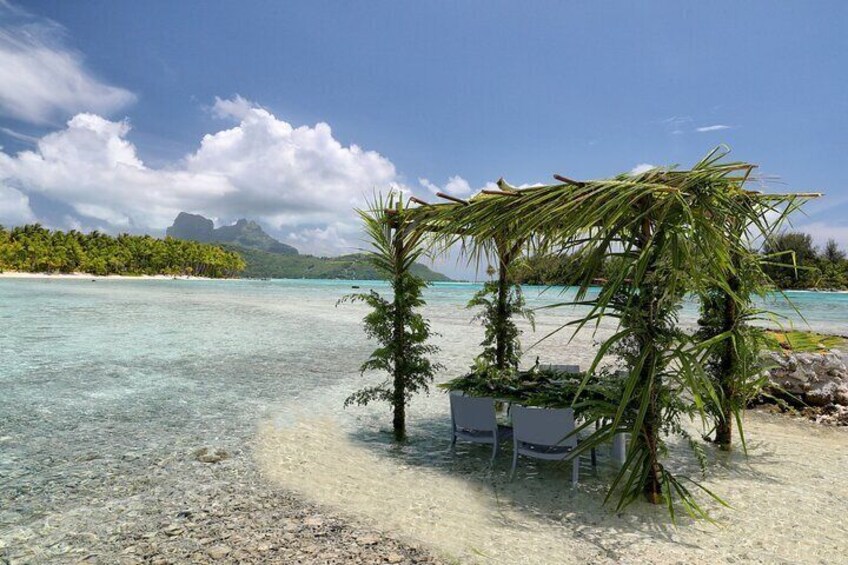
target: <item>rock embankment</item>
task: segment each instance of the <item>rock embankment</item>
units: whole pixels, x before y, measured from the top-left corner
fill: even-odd
[[[825,353],[791,353],[775,352],[768,355],[770,361],[775,365],[769,372],[769,392],[790,402],[818,422],[839,425],[848,425],[848,368],[845,354],[838,351],[830,351]]]

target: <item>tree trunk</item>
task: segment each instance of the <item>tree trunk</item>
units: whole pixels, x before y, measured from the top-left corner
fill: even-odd
[[[662,417],[659,394],[662,384],[656,368],[657,354],[655,349],[657,337],[652,333],[657,326],[658,306],[652,279],[657,266],[654,252],[640,289],[641,315],[643,319],[642,333],[638,338],[642,352],[649,348],[641,369],[640,381],[643,386],[650,386],[651,390],[642,430],[643,440],[647,446],[649,471],[646,476],[643,486],[643,492],[649,503],[658,504],[663,503],[661,466],[659,462],[659,439]],[[642,225],[641,242],[643,246],[648,245],[654,227],[649,219],[645,218]],[[661,238],[662,234],[657,234],[657,239]]]
[[[507,308],[507,295],[509,288],[507,275],[508,267],[508,258],[504,256],[504,251],[499,244],[498,249],[499,268],[498,271],[498,281],[497,314],[498,322],[496,340],[496,364],[498,369],[502,370],[507,368],[507,358],[505,328],[505,323],[508,317]]]
[[[718,445],[721,450],[728,451],[732,450],[732,433],[733,429],[732,425],[733,419],[733,413],[729,406],[722,406],[722,417],[718,421],[716,426],[714,442]]]
[[[396,441],[403,441],[406,439],[405,420],[405,382],[403,376],[397,371],[395,371],[393,397],[393,422],[394,436]]]
[[[647,449],[650,469],[643,485],[643,491],[646,498],[651,504],[659,504],[663,503],[661,466],[659,462],[659,437],[662,416],[661,412],[662,408],[659,404],[659,390],[661,386],[660,377],[656,374],[655,361],[656,352],[651,352],[646,358],[641,370],[642,374],[640,379],[644,386],[651,386],[650,396],[646,410],[642,433]],[[644,311],[647,318],[652,321],[655,310],[655,305],[652,298]],[[654,348],[652,336],[647,335],[642,343],[642,347]],[[648,288],[649,297],[652,293],[652,289]]]
[[[393,363],[393,392],[392,396],[393,412],[393,425],[395,441],[404,441],[406,437],[405,424],[405,401],[404,342],[404,329],[406,321],[403,317],[403,298],[401,289],[403,273],[401,267],[404,253],[402,231],[396,228],[394,237],[395,259],[395,269],[393,285],[394,289],[394,312],[393,339],[396,347]]]
[[[643,491],[647,501],[653,504],[662,504],[664,501],[662,493],[661,472],[661,468],[658,458],[658,428],[655,422],[647,423],[647,420],[643,427],[644,433],[644,440],[648,448],[650,464],[650,470],[645,480],[643,487]],[[646,416],[646,420],[655,416],[656,412],[650,409]]]
[[[723,450],[728,451],[732,450],[733,418],[733,403],[736,399],[735,382],[738,377],[737,373],[739,365],[737,352],[732,341],[728,339],[725,344],[720,365],[720,380],[719,384],[722,396],[721,414],[716,427],[714,442]],[[738,313],[736,303],[730,295],[724,295],[724,302],[722,332],[731,332],[735,330],[738,320]],[[739,289],[739,280],[733,276],[728,282],[730,289],[735,292]]]

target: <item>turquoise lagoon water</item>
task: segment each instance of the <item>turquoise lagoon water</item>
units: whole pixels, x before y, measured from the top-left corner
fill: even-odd
[[[0,279],[0,349],[3,355],[0,380],[5,392],[0,399],[0,416],[20,415],[22,407],[31,406],[34,414],[47,411],[47,405],[77,405],[85,399],[98,399],[107,411],[109,401],[125,401],[141,390],[147,395],[216,386],[225,399],[249,400],[252,383],[270,380],[290,394],[330,384],[341,374],[353,374],[370,347],[361,330],[362,305],[335,305],[354,286],[385,291],[387,286],[381,282],[292,280],[266,281],[100,280]],[[468,323],[472,315],[463,306],[479,285],[466,283],[438,283],[427,290],[427,312],[436,331],[447,330],[446,355],[471,359],[480,329]],[[781,316],[783,324],[848,335],[848,294],[792,292],[788,294],[803,318],[781,298],[775,297],[765,307]],[[578,313],[572,307],[538,311],[537,320],[542,329],[535,336],[524,334],[528,343]],[[574,294],[569,289],[525,288],[529,306],[538,307],[561,302]],[[697,304],[688,302],[681,312],[681,322],[692,325],[697,318]],[[469,340],[469,352],[453,351],[452,331]]]
[[[344,389],[359,386],[358,366],[374,346],[366,340],[361,329],[363,305],[335,305],[354,286],[386,290],[386,284],[372,281],[324,281],[302,280],[256,281],[112,280],[0,279],[0,350],[3,359],[0,369],[0,437],[8,437],[0,454],[0,473],[40,449],[48,453],[55,442],[106,441],[131,450],[133,428],[140,421],[155,422],[170,431],[184,430],[174,441],[196,442],[199,438],[224,436],[229,428],[244,428],[243,418],[232,418],[232,414],[260,414],[281,398],[306,401],[313,390]],[[454,373],[468,367],[483,334],[463,305],[480,285],[461,283],[440,283],[427,290],[427,314],[439,336],[433,339],[442,347],[440,360]],[[803,313],[806,323],[782,300],[775,299],[768,307],[798,326],[848,335],[848,294],[788,293],[797,308]],[[570,342],[567,335],[559,334],[531,352],[553,363],[568,357],[584,363],[591,358],[592,335]],[[538,311],[536,334],[524,333],[528,344],[576,315],[573,307]],[[529,287],[525,290],[530,306],[538,307],[564,301],[572,291]],[[697,317],[697,305],[687,302],[681,315],[681,322],[692,325]],[[46,438],[36,432],[45,428],[56,430]]]
[[[221,405],[255,403],[285,395],[290,396],[337,383],[341,375],[356,376],[358,365],[371,349],[361,330],[362,305],[335,305],[354,286],[387,290],[384,283],[369,281],[326,281],[298,280],[262,281],[104,280],[0,279],[0,350],[4,359],[0,367],[0,433],[18,419],[58,418],[62,410],[88,410],[93,418],[108,413],[115,403],[132,408],[133,398],[161,396],[163,404],[180,406],[187,396],[205,390],[210,401]],[[461,283],[439,283],[427,290],[428,312],[447,360],[458,368],[468,365],[482,334],[463,305],[480,285]],[[806,322],[783,299],[775,298],[767,307],[798,327],[848,335],[848,294],[802,293],[788,293]],[[539,310],[537,335],[524,334],[528,343],[576,315],[574,308]],[[538,307],[564,301],[572,291],[529,287],[525,290],[530,306]],[[697,304],[686,303],[680,321],[690,325],[697,319]],[[180,411],[188,422],[193,412],[203,420],[213,409],[188,406]],[[567,344],[567,336],[560,336],[539,350],[546,353]]]
[[[481,470],[480,459],[445,454],[448,425],[447,404],[441,394],[417,397],[409,411],[412,443],[401,452],[393,451],[384,431],[388,422],[385,406],[341,410],[344,397],[364,383],[357,368],[375,346],[367,341],[360,326],[365,306],[335,303],[354,288],[386,290],[386,284],[372,281],[245,281],[0,279],[0,557],[5,544],[15,550],[95,527],[91,523],[133,523],[133,517],[120,518],[121,509],[134,500],[144,508],[156,508],[156,493],[203,489],[203,470],[185,466],[196,448],[213,444],[229,450],[240,462],[252,459],[259,429],[268,422],[291,429],[317,418],[334,422],[315,444],[334,442],[350,456],[350,466],[372,465],[366,453],[402,458],[402,470],[417,467],[434,470],[411,475],[403,488],[419,480],[422,492],[437,473],[474,477],[473,490],[488,502],[491,476]],[[431,319],[446,379],[465,371],[477,351],[483,333],[464,306],[479,284],[440,283],[427,290],[427,316]],[[806,323],[784,301],[774,299],[767,307],[802,327],[848,335],[848,294],[788,293]],[[586,333],[573,340],[561,333],[530,350],[528,361],[588,363],[599,336]],[[536,335],[524,332],[528,345],[577,314],[571,307],[538,311]],[[297,436],[289,443],[271,449],[285,460],[274,464],[290,471],[313,455],[298,451],[305,443]],[[530,306],[539,307],[566,300],[571,290],[525,288]],[[332,502],[337,494],[322,492],[333,482],[316,471],[312,483],[301,485],[305,493]],[[390,526],[415,532],[428,519],[412,513],[408,524]],[[680,316],[684,324],[695,323],[697,306],[687,302]],[[564,503],[559,494],[547,503],[555,515]],[[532,463],[524,465],[530,478],[539,476]],[[501,531],[492,531],[493,548],[503,536]],[[384,471],[391,477],[399,467],[390,465]]]

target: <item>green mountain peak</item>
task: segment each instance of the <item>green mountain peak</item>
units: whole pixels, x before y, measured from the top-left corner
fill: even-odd
[[[283,255],[298,255],[298,250],[273,238],[265,232],[259,224],[254,221],[242,218],[232,225],[215,228],[212,220],[206,218],[202,215],[180,212],[172,225],[166,230],[166,236],[177,239],[190,240],[209,243],[224,243],[257,250]]]

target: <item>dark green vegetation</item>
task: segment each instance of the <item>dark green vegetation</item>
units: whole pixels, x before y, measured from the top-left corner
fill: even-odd
[[[239,254],[244,260],[246,265],[240,276],[247,278],[372,280],[388,278],[385,274],[374,268],[366,254],[359,253],[333,257],[319,257],[299,254],[298,250],[275,239],[266,233],[256,222],[243,219],[232,225],[215,228],[212,221],[200,215],[181,212],[166,232],[168,236],[183,240],[218,243],[228,250]],[[427,281],[450,281],[448,277],[433,271],[424,265],[414,264],[411,272]]]
[[[587,373],[564,373],[540,368],[538,364],[528,371],[497,371],[493,365],[438,385],[444,390],[449,391],[454,390],[461,391],[469,395],[491,397],[528,406],[559,408],[573,407],[581,417],[591,417],[593,411],[597,412],[597,406],[607,406],[601,413],[606,413],[609,407],[615,406],[623,393],[624,377],[618,374],[605,373],[603,379],[597,379],[586,385],[581,385]],[[579,399],[575,402],[579,392]]]
[[[159,239],[148,236],[133,236],[125,234],[113,237],[96,231],[86,234],[75,231],[52,231],[35,224],[16,227],[8,231],[0,225],[0,269],[24,272],[67,273],[81,272],[97,275],[188,275],[218,278],[237,276],[245,265],[240,256],[219,246],[169,238]]]
[[[694,517],[709,518],[694,496],[697,488],[720,500],[697,481],[680,473],[668,458],[668,437],[679,436],[691,446],[704,474],[707,470],[704,446],[682,426],[685,419],[712,423],[719,443],[729,449],[731,426],[752,390],[760,386],[754,375],[760,372],[757,333],[749,329],[749,322],[760,314],[752,305],[752,298],[774,286],[762,266],[776,255],[761,245],[763,240],[770,241],[785,218],[814,194],[766,194],[745,188],[754,165],[723,161],[727,152],[717,148],[691,169],[661,168],[602,180],[576,181],[556,175],[559,184],[518,189],[499,181],[500,191],[485,191],[466,202],[452,197],[453,204],[423,205],[408,212],[423,231],[432,232],[443,248],[462,239],[464,249],[479,250],[497,243],[504,248],[524,241],[553,278],[536,282],[567,282],[579,286],[575,300],[562,305],[581,304],[587,313],[562,327],[577,331],[609,317],[618,322],[619,330],[601,344],[595,359],[571,398],[572,403],[591,402],[586,424],[589,434],[574,457],[626,431],[632,437],[627,458],[609,489],[607,499],[616,495],[619,509],[643,496],[651,503],[666,505],[673,518],[678,506]],[[604,385],[611,377],[598,366],[611,356],[626,368],[620,395],[614,402],[582,397],[586,388]],[[686,295],[700,296],[704,304],[702,332],[692,336],[678,326],[678,314]],[[556,262],[568,257],[565,281]],[[481,378],[504,377],[487,371]]]
[[[473,320],[482,322],[484,329],[483,351],[478,358],[480,362],[501,369],[511,368],[517,369],[521,356],[520,330],[515,323],[514,317],[524,317],[535,330],[535,323],[533,311],[526,308],[523,294],[519,285],[508,283],[507,290],[503,295],[499,291],[498,281],[488,281],[472,298],[467,305],[468,308],[482,308]]]
[[[235,224],[215,229],[212,221],[200,215],[181,212],[167,230],[165,235],[178,239],[195,241],[233,244],[243,248],[254,249],[282,255],[298,255],[298,250],[275,239],[266,233],[256,222],[243,219],[238,220]]]
[[[345,400],[345,407],[352,404],[365,405],[377,399],[392,404],[394,437],[399,442],[406,438],[405,411],[414,393],[428,390],[436,372],[441,366],[430,361],[429,356],[438,352],[438,347],[427,343],[431,334],[429,322],[421,315],[420,310],[425,304],[422,293],[427,283],[412,273],[412,267],[425,252],[424,235],[415,231],[400,218],[404,208],[400,199],[391,194],[386,202],[378,197],[369,210],[358,211],[373,249],[367,256],[373,267],[389,280],[393,293],[391,300],[387,300],[374,291],[346,296],[342,301],[360,301],[366,303],[372,310],[364,319],[365,331],[368,337],[377,341],[379,345],[361,367],[363,374],[368,371],[380,371],[388,374],[388,379],[377,385],[368,387],[354,393]],[[395,221],[389,221],[390,212],[394,212]]]
[[[714,441],[722,450],[732,450],[733,420],[742,434],[741,414],[751,401],[758,396],[767,382],[767,377],[761,366],[761,353],[764,343],[764,331],[751,325],[763,313],[754,306],[753,296],[764,296],[773,284],[762,271],[762,258],[752,253],[742,254],[735,251],[729,256],[734,268],[726,276],[726,286],[712,285],[701,292],[701,315],[698,321],[699,329],[694,338],[703,344],[704,356],[701,360],[718,398],[718,402],[707,403],[706,408],[714,423]],[[737,232],[740,236],[745,226]]]
[[[799,232],[786,232],[774,238],[767,243],[765,252],[770,258],[771,263],[764,268],[775,284],[784,289],[809,289],[842,290],[848,289],[848,263],[845,252],[839,248],[835,240],[831,238],[821,250],[813,245],[811,235]]]
[[[576,254],[563,253],[561,254],[539,254],[523,258],[514,268],[514,276],[517,283],[524,285],[563,286],[570,286],[578,283],[580,275],[579,259]],[[595,275],[597,280],[606,279],[612,270],[610,267],[614,259],[610,259],[604,263]]]
[[[225,244],[224,247],[241,255],[247,265],[241,276],[249,278],[325,279],[368,280],[386,279],[387,275],[374,267],[366,254],[353,254],[334,257],[317,257],[309,255],[282,255]],[[417,262],[411,269],[412,273],[427,281],[449,281],[449,278]]]
[[[767,264],[763,268],[778,289],[848,290],[848,259],[835,240],[829,240],[823,248],[816,248],[810,235],[798,232],[785,232],[774,237],[764,247],[760,256]],[[535,255],[524,260],[516,267],[516,280],[522,284],[541,285],[571,285],[577,282],[580,269],[577,256],[571,254],[556,255]],[[614,268],[615,258],[609,258],[594,275],[598,279],[607,279]],[[793,252],[797,268],[793,266]]]

